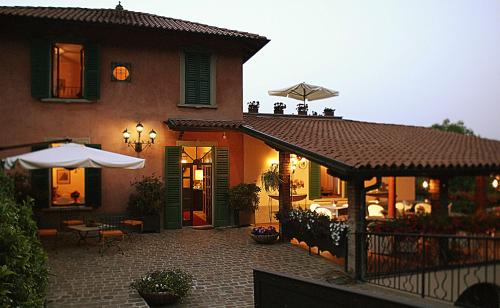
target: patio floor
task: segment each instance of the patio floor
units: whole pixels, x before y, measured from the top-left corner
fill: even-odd
[[[76,238],[69,238],[56,250],[49,249],[49,264],[52,274],[47,301],[49,307],[148,307],[137,292],[128,287],[132,280],[151,270],[173,267],[179,267],[191,273],[195,279],[195,287],[178,307],[253,307],[253,283],[252,268],[266,269],[310,279],[325,281],[326,277],[333,278],[341,269],[340,265],[319,256],[309,256],[307,251],[287,243],[278,243],[271,245],[258,245],[248,236],[249,228],[243,228],[216,230],[195,230],[187,227],[181,230],[164,231],[160,234],[142,234],[123,243],[124,256],[112,247],[101,257],[97,246],[92,243],[86,246],[76,246]]]

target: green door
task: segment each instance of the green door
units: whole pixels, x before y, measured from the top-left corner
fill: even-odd
[[[213,150],[215,150],[214,193],[214,227],[227,226],[230,224],[230,211],[228,203],[229,177],[229,152],[227,148],[223,147],[218,147]]]
[[[182,227],[181,204],[181,182],[182,178],[181,169],[181,147],[177,146],[165,146],[165,183],[166,189],[164,217],[164,229],[177,229]]]

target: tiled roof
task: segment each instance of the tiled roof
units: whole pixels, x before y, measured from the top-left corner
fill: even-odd
[[[244,114],[244,129],[248,132],[254,132],[263,139],[269,138],[269,141],[275,141],[316,154],[328,161],[337,163],[342,166],[355,169],[383,169],[387,170],[447,168],[452,168],[500,170],[500,141],[486,139],[472,136],[468,136],[421,127],[400,125],[374,123],[318,117],[281,116],[258,114]]]
[[[64,21],[69,21],[99,24],[121,25],[146,28],[197,33],[230,37],[260,40],[266,43],[269,42],[265,37],[250,33],[221,28],[183,20],[160,16],[152,14],[125,10],[113,9],[97,9],[70,7],[39,7],[11,6],[0,6],[0,16],[13,16],[26,17]]]
[[[187,130],[194,129],[206,130],[229,129],[238,129],[243,123],[243,121],[236,121],[214,120],[187,119],[169,119],[165,122],[171,130]]]

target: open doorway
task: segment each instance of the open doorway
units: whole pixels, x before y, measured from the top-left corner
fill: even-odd
[[[212,147],[194,147],[185,146],[182,150],[182,216],[183,226],[199,226],[212,225],[213,207],[212,208],[213,187],[212,178],[213,168],[212,161],[213,163]]]

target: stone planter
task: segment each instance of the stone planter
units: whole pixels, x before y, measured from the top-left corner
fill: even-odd
[[[173,294],[169,292],[148,293],[144,293],[140,291],[139,292],[139,293],[148,304],[149,305],[153,306],[162,305],[166,305],[175,303],[179,300],[179,296]]]
[[[279,236],[279,233],[275,233],[277,234],[267,235],[262,235],[250,234],[254,241],[261,244],[270,244],[276,242]]]

